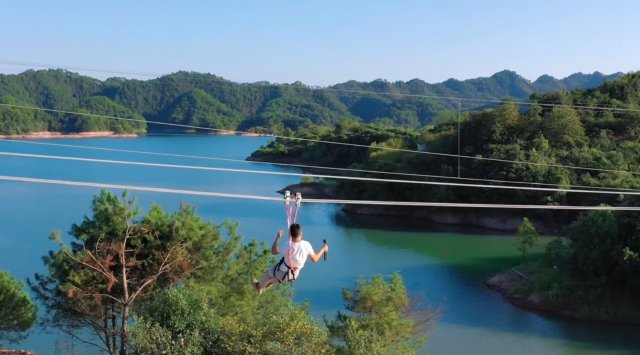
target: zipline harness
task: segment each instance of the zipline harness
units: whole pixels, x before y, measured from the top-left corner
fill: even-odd
[[[292,236],[290,230],[291,225],[296,223],[302,200],[301,193],[295,193],[295,213],[293,208],[292,197],[290,191],[285,191],[285,211],[287,219],[287,229],[289,234],[288,249],[289,263],[292,264]],[[280,269],[283,265],[287,268],[287,273],[282,278],[278,280],[281,284],[287,277],[287,281],[293,281],[296,279],[295,274],[297,267],[294,265],[288,265],[285,261],[285,257],[283,256],[273,269],[273,274],[276,278],[276,271]],[[292,213],[293,215],[293,221],[292,218]]]

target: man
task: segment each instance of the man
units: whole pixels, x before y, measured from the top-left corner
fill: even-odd
[[[299,224],[292,224],[290,227],[291,242],[287,248],[281,251],[278,247],[283,234],[283,230],[279,230],[275,239],[272,245],[271,253],[274,255],[283,254],[282,259],[273,267],[266,271],[261,281],[254,280],[254,285],[260,294],[265,289],[267,289],[277,283],[285,283],[295,280],[298,276],[308,257],[315,263],[321,258],[324,253],[328,252],[328,245],[324,245],[318,254],[314,253],[313,249],[310,243],[301,239],[303,238],[302,229]]]

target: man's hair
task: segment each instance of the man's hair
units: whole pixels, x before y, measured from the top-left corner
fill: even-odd
[[[300,236],[302,231],[302,226],[301,228],[300,224],[295,223],[290,226],[290,236],[291,234],[292,238],[296,238]]]

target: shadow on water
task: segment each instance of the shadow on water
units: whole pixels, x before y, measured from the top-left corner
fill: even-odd
[[[493,230],[443,224],[408,218],[392,217],[351,216],[340,213],[335,216],[336,223],[347,229],[359,229],[371,232],[364,234],[367,241],[373,244],[386,248],[392,247],[398,249],[408,250],[428,255],[432,259],[437,260],[439,264],[454,267],[457,273],[466,278],[486,278],[500,271],[521,263],[521,259],[516,253],[513,244],[513,233]],[[532,256],[540,255],[543,251],[541,246],[530,251]],[[390,239],[388,233],[378,233],[378,231],[396,232],[395,238]]]
[[[636,337],[640,327],[590,321],[581,321],[523,309],[510,304],[497,293],[485,287],[485,280],[496,273],[510,268],[521,263],[521,258],[515,250],[513,233],[486,231],[479,233],[477,229],[422,222],[399,218],[353,218],[337,213],[335,221],[347,230],[346,237],[362,239],[385,250],[402,250],[427,256],[419,265],[403,267],[399,270],[405,279],[408,289],[414,290],[420,297],[425,296],[431,304],[443,307],[443,313],[440,323],[465,327],[488,329],[499,332],[555,339],[566,339],[575,344],[575,348],[580,349],[616,351],[625,354],[637,354],[640,349],[640,338]],[[531,255],[541,255],[544,247],[538,246]],[[552,238],[542,238],[542,244]],[[387,232],[394,232],[393,237]]]
[[[444,232],[465,234],[486,235],[497,235],[512,236],[512,232],[491,229],[447,224],[434,222],[415,218],[406,218],[399,216],[376,216],[348,214],[341,212],[335,214],[335,223],[346,228],[367,228],[390,231],[415,232]]]

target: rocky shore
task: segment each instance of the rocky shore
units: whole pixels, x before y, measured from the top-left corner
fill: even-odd
[[[496,275],[486,281],[487,287],[500,293],[505,299],[514,304],[521,307],[538,311],[558,313],[568,317],[572,314],[562,312],[554,307],[551,301],[548,293],[542,292],[537,292],[527,295],[519,294],[516,290],[527,280],[528,276],[515,269],[512,269]]]
[[[31,351],[19,350],[0,349],[0,355],[34,355],[35,353]]]
[[[289,191],[293,194],[297,193],[301,193],[303,198],[324,199],[328,199],[336,197],[333,192],[330,188],[323,184],[313,182],[315,183],[305,183],[293,184],[286,187],[278,191],[278,193],[284,194],[285,191]]]
[[[515,269],[511,269],[496,275],[486,281],[487,287],[500,293],[505,300],[517,306],[530,310],[555,316],[587,321],[596,321],[632,325],[636,326],[640,325],[640,314],[637,310],[637,299],[611,289],[607,290],[606,295],[601,295],[599,299],[586,299],[576,298],[576,295],[584,294],[586,290],[579,291],[567,299],[561,300],[557,299],[558,293],[554,296],[551,291],[535,291],[531,292],[523,291],[532,288],[524,287],[525,283],[532,282],[528,279],[536,275],[528,275]]]

